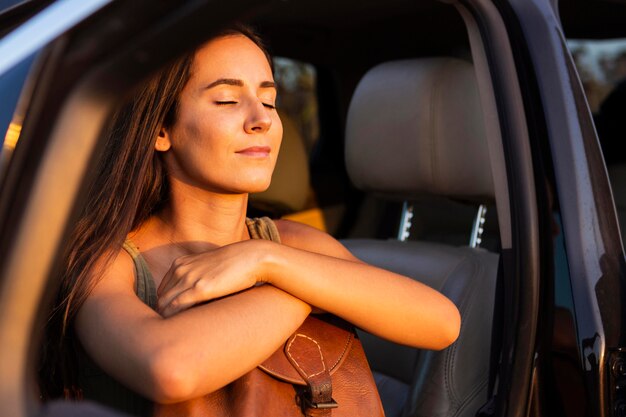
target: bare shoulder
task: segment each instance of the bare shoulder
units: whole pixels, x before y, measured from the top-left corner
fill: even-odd
[[[94,267],[92,274],[96,275],[98,282],[94,289],[94,293],[115,289],[131,290],[134,292],[135,269],[133,261],[131,257],[125,249],[119,248],[110,253],[106,253],[99,258]]]
[[[75,325],[81,341],[92,340],[98,340],[99,336],[92,329],[99,329],[105,323],[112,324],[124,320],[128,321],[129,315],[120,313],[120,306],[131,305],[136,297],[134,286],[135,274],[133,260],[124,249],[120,248],[102,256],[97,260],[89,278],[96,281],[77,313]]]
[[[279,232],[281,240],[283,244],[301,249],[305,249],[319,252],[314,248],[322,249],[326,246],[342,245],[333,237],[326,233],[308,225],[294,221],[283,219],[274,221]]]
[[[299,249],[335,257],[355,261],[359,260],[351,254],[352,253],[336,239],[330,235],[313,227],[298,222],[282,219],[274,221],[278,230],[283,244]]]

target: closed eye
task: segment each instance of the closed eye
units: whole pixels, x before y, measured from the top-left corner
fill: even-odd
[[[263,106],[269,109],[276,109],[276,106],[270,103],[263,103]]]
[[[235,101],[216,101],[215,104],[218,105],[226,105],[237,104],[237,102]]]

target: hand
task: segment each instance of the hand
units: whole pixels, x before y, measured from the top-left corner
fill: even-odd
[[[157,291],[158,297],[157,309],[162,316],[168,317],[198,304],[245,290],[263,281],[261,272],[265,252],[269,242],[261,240],[249,240],[228,245],[203,253],[184,256],[176,259],[164,277]]]

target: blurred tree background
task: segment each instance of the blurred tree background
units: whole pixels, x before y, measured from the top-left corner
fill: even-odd
[[[611,165],[626,166],[626,153],[623,145],[626,139],[626,126],[624,122],[626,118],[626,39],[605,41],[569,41],[569,46],[580,76],[594,118],[594,122],[607,167],[609,167],[609,174],[614,182],[615,172],[611,170]],[[623,192],[624,187],[614,186],[614,193]]]
[[[274,74],[278,92],[277,106],[280,113],[289,117],[299,129],[304,140],[307,153],[310,156],[319,136],[318,108],[316,94],[316,76],[314,67],[309,64],[285,58],[275,57],[274,62],[275,72]]]
[[[608,42],[600,41],[569,41],[569,46],[585,91],[592,113],[596,114],[599,110],[601,104],[616,86],[626,79],[626,40]]]

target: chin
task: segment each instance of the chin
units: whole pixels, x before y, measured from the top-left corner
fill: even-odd
[[[250,194],[256,193],[260,193],[266,191],[269,187],[270,184],[269,181],[267,183],[261,184],[256,185],[252,187],[247,191],[246,192]]]
[[[268,176],[264,171],[260,176],[259,173],[254,173],[257,175],[242,176],[238,179],[238,183],[239,187],[243,192],[250,193],[258,193],[266,191],[270,187],[271,181],[271,172]]]
[[[269,188],[270,184],[270,180],[264,180],[252,181],[247,181],[245,182],[241,181],[236,185],[230,189],[231,192],[244,194],[245,193],[249,194],[260,193],[265,191]]]

